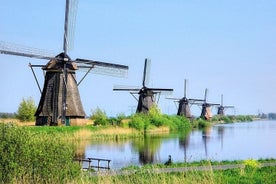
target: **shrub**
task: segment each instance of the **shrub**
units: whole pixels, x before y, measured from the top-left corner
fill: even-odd
[[[36,106],[34,100],[30,97],[26,99],[23,98],[22,102],[19,105],[17,113],[17,117],[19,120],[24,122],[29,121],[33,121],[35,120],[35,116],[34,115],[36,111]]]
[[[76,163],[73,162],[74,154],[73,147],[67,143],[62,141],[53,135],[39,134],[35,135],[23,127],[19,127],[12,124],[2,124],[0,126],[0,174],[1,182],[6,183],[12,183],[15,181],[23,183],[63,183],[76,177],[80,174],[80,166]]]
[[[129,121],[129,126],[132,128],[134,128],[138,130],[146,130],[149,124],[150,124],[149,119],[147,116],[147,115],[140,113],[136,113],[138,114],[134,114],[131,118],[130,123]]]
[[[226,123],[233,123],[233,120],[228,116],[222,116],[221,119]]]
[[[208,121],[207,121],[200,118],[197,120],[195,121],[197,121],[197,125],[198,127],[196,128],[201,128],[199,129],[205,128],[211,125],[210,124]]]
[[[99,107],[98,109],[97,107],[95,111],[92,111],[92,114],[91,119],[94,120],[94,125],[104,125],[104,126],[109,124],[109,121],[107,116],[104,110],[103,112]]]

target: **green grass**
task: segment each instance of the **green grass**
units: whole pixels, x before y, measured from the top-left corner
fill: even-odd
[[[146,184],[159,183],[167,183],[178,184],[189,183],[193,184],[202,183],[210,184],[211,183],[218,184],[231,183],[229,184],[243,183],[247,184],[255,183],[274,184],[276,181],[276,167],[265,167],[261,168],[248,168],[250,169],[243,168],[223,170],[197,171],[180,172],[164,173],[156,173],[149,170],[142,170],[135,172],[135,174],[115,176],[108,175],[100,176],[95,176],[91,177],[83,174],[81,181],[85,183],[110,183],[125,184],[140,183]]]

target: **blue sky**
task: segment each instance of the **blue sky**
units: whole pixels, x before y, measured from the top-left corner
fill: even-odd
[[[224,93],[224,105],[234,105],[236,114],[255,114],[260,110],[265,113],[276,112],[275,104],[276,100],[276,61],[276,1],[272,0],[261,1],[257,0],[169,0],[143,0],[137,1],[113,0],[79,0],[75,30],[75,40],[74,49],[69,52],[70,58],[84,58],[128,65],[129,71],[127,78],[116,78],[98,75],[91,73],[81,85],[79,89],[84,107],[87,115],[91,115],[91,110],[98,107],[105,110],[109,116],[121,113],[130,114],[137,104],[136,100],[126,92],[112,92],[113,85],[128,85],[141,86],[144,58],[150,58],[152,62],[150,81],[150,86],[155,87],[174,88],[173,97],[182,97],[184,79],[188,78],[188,98],[203,98],[205,88],[209,89],[208,102],[220,103],[220,95]],[[17,0],[1,0],[0,13],[0,40],[50,51],[54,54],[58,54],[62,51],[64,14],[65,0],[38,1],[32,0],[21,1]],[[33,97],[38,105],[40,94],[28,64],[30,62],[34,64],[44,64],[48,61],[4,55],[0,55],[1,69],[0,112],[16,112],[22,98]],[[176,113],[176,108],[174,103],[163,96],[158,103],[163,113],[171,114]],[[200,111],[199,107],[193,106],[192,113],[197,116]],[[43,73],[37,69],[41,85],[43,85]],[[84,73],[80,72],[76,75],[80,79]],[[235,113],[229,110],[229,114]]]

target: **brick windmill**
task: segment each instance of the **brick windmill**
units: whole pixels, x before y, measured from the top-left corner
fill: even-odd
[[[33,72],[34,76],[41,92],[41,98],[37,110],[35,114],[36,118],[36,125],[58,125],[62,124],[66,125],[75,124],[80,124],[85,117],[85,113],[81,101],[79,93],[78,86],[86,75],[82,78],[80,82],[77,82],[76,77],[76,72],[78,69],[85,70],[87,75],[91,71],[98,73],[107,75],[122,76],[126,75],[128,68],[128,66],[84,59],[77,58],[75,59],[71,59],[68,54],[69,46],[72,43],[74,28],[77,5],[78,0],[66,0],[65,13],[64,33],[63,38],[63,51],[59,54],[55,56],[45,54],[33,49],[29,49],[29,47],[21,46],[0,42],[0,53],[9,55],[40,59],[50,61],[46,64],[38,65],[29,65],[33,71],[33,67],[40,67],[45,73],[44,85],[42,91],[37,80],[35,73]]]
[[[159,88],[148,87],[149,79],[150,68],[151,64],[150,60],[146,58],[145,61],[144,70],[143,74],[142,87],[138,87],[120,86],[115,86],[113,90],[116,91],[129,91],[132,96],[138,101],[138,103],[136,111],[138,113],[147,113],[150,108],[155,105],[156,105],[156,95],[160,95],[166,93],[170,93],[174,90],[173,89]],[[134,95],[137,94],[140,96],[138,98]]]

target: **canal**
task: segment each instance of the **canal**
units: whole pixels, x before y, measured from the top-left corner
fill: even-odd
[[[276,121],[256,121],[252,122],[248,122],[228,124],[219,124],[203,130],[195,130],[188,133],[168,134],[163,135],[147,136],[142,139],[136,139],[112,141],[94,141],[87,143],[85,147],[85,157],[103,158],[111,160],[111,169],[118,169],[132,165],[138,165],[138,166],[149,163],[166,163],[170,154],[173,162],[189,162],[203,160],[207,159],[215,161],[230,160],[255,159],[268,158],[276,158]]]

